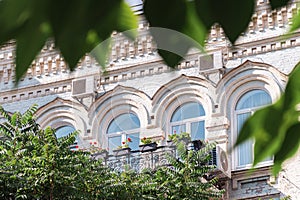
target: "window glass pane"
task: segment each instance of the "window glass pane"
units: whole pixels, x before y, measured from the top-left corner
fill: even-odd
[[[237,147],[238,149],[238,165],[241,166],[249,164],[253,163],[252,162],[252,155],[253,147],[252,149],[253,144],[253,140],[248,140]],[[243,125],[246,120],[251,114],[252,113],[249,112],[245,113],[237,115],[237,128],[238,133],[240,132]]]
[[[118,136],[114,137],[110,137],[108,140],[109,153],[110,153],[114,152],[112,151],[118,148],[121,144],[121,136]]]
[[[173,114],[171,120],[171,122],[175,122],[185,120],[183,119],[197,118],[195,117],[205,116],[205,112],[202,105],[196,102],[191,102],[193,103],[188,103],[184,104],[176,109],[176,110]]]
[[[251,109],[251,107],[253,112],[256,106],[257,107],[263,106],[272,103],[270,95],[266,92],[262,90],[253,90],[246,93],[241,97],[236,106],[236,110]],[[237,147],[238,155],[238,165],[241,166],[245,165],[250,164],[253,162],[253,148],[254,140],[248,140],[242,144]],[[241,130],[243,125],[246,120],[251,114],[252,113],[248,112],[246,113],[238,114],[237,117],[237,132],[239,133]],[[272,157],[270,157],[264,160],[265,161],[272,160]]]
[[[140,122],[137,116],[131,113],[128,113],[120,115],[117,117],[111,122],[107,131],[107,133],[115,133],[124,131],[139,128],[140,126]]]
[[[251,140],[249,140],[247,141],[242,144],[238,146],[238,164],[239,166],[243,166],[249,164],[253,163],[252,162],[252,154],[253,148],[252,150],[253,141]]]
[[[270,95],[266,92],[262,90],[253,90],[246,93],[242,96],[238,102],[237,107],[236,105],[236,110],[247,109],[245,108],[250,108],[267,105],[267,104],[271,104],[272,101]]]
[[[195,122],[191,123],[191,137],[192,141],[195,140],[204,140],[205,136],[204,123],[204,121],[198,121],[200,122]]]
[[[62,126],[64,127],[60,127],[57,129],[56,130],[55,134],[57,138],[65,137],[66,136],[75,131],[75,128],[72,126]],[[77,141],[77,137],[76,135],[76,139],[75,144]]]
[[[126,139],[130,138],[132,142],[130,142],[128,143],[130,148],[132,149],[130,150],[139,150],[140,139],[139,138],[139,133],[136,133],[132,134],[126,135]]]
[[[171,134],[180,134],[178,133],[186,132],[186,125],[184,124],[182,125],[180,125],[172,126],[172,130]]]

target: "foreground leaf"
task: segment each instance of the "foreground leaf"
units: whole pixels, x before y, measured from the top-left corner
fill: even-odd
[[[292,20],[292,24],[290,28],[289,32],[291,32],[295,31],[300,28],[300,12],[298,12],[296,16],[294,16]]]
[[[35,0],[4,0],[0,2],[0,44],[12,39],[16,40],[16,81],[18,82],[42,48],[48,38],[53,38],[56,46],[61,52],[70,69],[74,70],[79,60],[87,53],[97,46],[101,42],[110,37],[113,31],[117,31],[122,32],[131,29],[135,29],[138,27],[137,22],[137,18],[127,3],[122,0],[104,0],[100,1],[96,0],[75,0],[71,3],[67,0],[47,0],[43,1]],[[136,35],[136,31],[132,31],[125,35],[133,39]],[[104,54],[102,62],[107,57]]]
[[[222,0],[217,2],[209,0],[195,0],[198,14],[200,18],[204,23],[208,31],[214,23],[219,23],[222,27],[228,38],[231,42],[233,44],[242,32],[246,30],[251,19],[254,9],[255,1],[251,0],[246,0],[242,1],[238,0]]]
[[[22,34],[19,34],[16,39],[17,43],[16,52],[16,84],[22,76],[26,73],[27,69],[38,54],[44,45],[51,33],[50,26],[46,21],[44,14],[46,10],[42,9],[48,6],[43,3],[43,1],[39,1],[39,3],[31,4],[30,10],[31,16],[27,23],[24,26],[22,30]]]
[[[270,0],[270,4],[272,9],[280,8],[281,7],[287,5],[288,2],[289,4],[290,0]]]
[[[190,48],[195,47],[203,50],[204,43],[206,36],[207,31],[205,27],[202,23],[198,18],[196,13],[195,6],[194,2],[189,2],[182,0],[178,0],[172,1],[172,5],[168,0],[147,0],[145,2],[144,9],[145,15],[150,25],[150,32],[157,44],[158,53],[163,59],[167,65],[174,68],[185,56]],[[169,14],[167,15],[165,14],[166,10]]]

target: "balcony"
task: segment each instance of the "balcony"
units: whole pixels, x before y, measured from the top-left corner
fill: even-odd
[[[106,152],[96,153],[92,154],[92,158],[97,160],[102,158],[104,164],[108,166],[116,171],[123,171],[128,167],[140,173],[144,169],[154,169],[160,166],[168,165],[167,153],[168,154],[173,156],[177,156],[176,146],[171,143],[165,146],[159,146],[155,149],[147,151],[143,151],[143,152],[139,150],[135,151],[129,151],[123,154],[115,155],[110,155]],[[216,150],[215,148],[210,152],[211,156],[211,159],[208,164],[213,165],[217,165],[216,156]],[[191,142],[188,146],[188,150],[197,150]]]

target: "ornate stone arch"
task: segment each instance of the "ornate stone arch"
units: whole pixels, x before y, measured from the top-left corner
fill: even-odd
[[[239,100],[243,95],[252,90],[260,90],[264,91],[269,94],[274,103],[280,96],[283,91],[288,77],[282,73],[272,66],[264,63],[253,62],[251,61],[246,61],[241,65],[235,68],[230,71],[221,79],[217,85],[216,92],[216,102],[219,108],[218,112],[229,120],[230,125],[227,131],[229,146],[233,146],[237,136],[236,125],[234,120],[235,116],[234,114],[236,105]],[[236,165],[236,154],[235,149],[232,155],[229,156],[232,162],[234,168]]]
[[[107,147],[107,142],[106,131],[110,123],[113,119],[121,114],[126,113],[133,113],[139,118],[140,122],[141,129],[146,128],[150,122],[150,118],[149,111],[151,107],[151,102],[149,97],[144,93],[136,89],[130,87],[126,87],[118,85],[112,90],[97,99],[92,105],[89,111],[88,110],[89,115],[90,123],[92,127],[92,131],[91,137],[95,139],[105,148]]]
[[[152,102],[153,108],[152,112],[155,117],[155,126],[160,127],[166,132],[167,130],[168,124],[174,111],[181,105],[185,103],[192,102],[197,102],[201,104],[204,108],[207,118],[211,118],[210,117],[214,110],[213,105],[213,96],[215,89],[207,80],[197,77],[191,77],[183,75],[166,84],[159,89],[155,94]]]
[[[60,98],[57,98],[43,106],[38,109],[36,114],[37,118],[37,122],[40,124],[41,128],[45,128],[46,126],[50,126],[55,129],[56,129],[63,126],[73,126],[75,129],[80,131],[80,136],[82,137],[86,136],[87,130],[87,123],[86,125],[87,117],[87,112],[83,107],[81,104],[68,100],[64,100]]]
[[[268,92],[273,100],[273,101],[279,98],[284,89],[288,76],[282,73],[272,66],[264,63],[253,62],[248,60],[238,67],[231,70],[221,79],[217,85],[216,92],[216,103],[219,103],[220,113],[229,116],[232,109],[232,105],[235,105],[240,96],[245,92],[255,89],[262,89]]]

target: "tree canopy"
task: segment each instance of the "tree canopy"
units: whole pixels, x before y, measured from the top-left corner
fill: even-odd
[[[73,70],[79,60],[85,53],[89,52],[106,39],[115,31],[121,32],[138,28],[138,20],[128,4],[122,0],[75,0],[71,3],[66,0],[1,0],[0,5],[0,43],[2,44],[10,40],[16,41],[16,82],[21,78],[49,38],[53,39],[55,43],[71,70]],[[144,0],[144,14],[151,27],[159,27],[174,30],[184,34],[193,39],[203,46],[206,37],[212,25],[216,23],[221,25],[229,41],[233,44],[243,31],[247,28],[253,14],[256,2],[255,0],[222,0],[218,1],[204,0],[172,0],[172,2],[165,0]],[[278,172],[281,167],[281,163],[297,151],[300,141],[299,131],[300,125],[298,118],[298,111],[294,108],[300,101],[300,94],[298,90],[298,75],[300,69],[297,65],[290,76],[286,91],[277,103],[258,112],[247,121],[239,136],[237,145],[250,138],[255,138],[255,164],[267,157],[274,154],[274,172]],[[181,60],[182,56],[158,48],[158,52],[167,65],[174,67]],[[171,45],[185,45],[184,54],[194,45],[179,39],[175,41],[170,37],[164,41]],[[270,0],[270,5],[273,10],[289,4],[289,0]],[[297,30],[300,26],[300,14],[294,17],[291,31]],[[154,33],[153,38],[159,45],[159,36]],[[136,34],[134,31],[126,35],[133,39]],[[98,57],[100,63],[105,63],[105,56]]]
[[[0,125],[0,198],[5,200],[20,199],[37,199],[41,200],[68,199],[104,199],[122,199],[126,200],[153,199],[217,199],[222,196],[224,191],[217,188],[217,177],[202,181],[209,174],[213,174],[215,166],[207,164],[210,157],[210,152],[215,144],[207,144],[207,146],[199,151],[188,151],[186,147],[183,143],[178,143],[178,152],[180,159],[175,158],[174,155],[169,155],[169,166],[161,166],[156,169],[152,169],[139,173],[128,168],[126,171],[116,171],[104,165],[101,160],[94,160],[89,151],[74,151],[69,148],[75,141],[76,131],[64,137],[57,139],[54,130],[49,127],[43,130],[39,126],[36,122],[33,115],[38,108],[35,104],[22,115],[18,112],[11,115],[0,107],[0,114],[7,120]],[[178,195],[178,188],[182,192]]]

